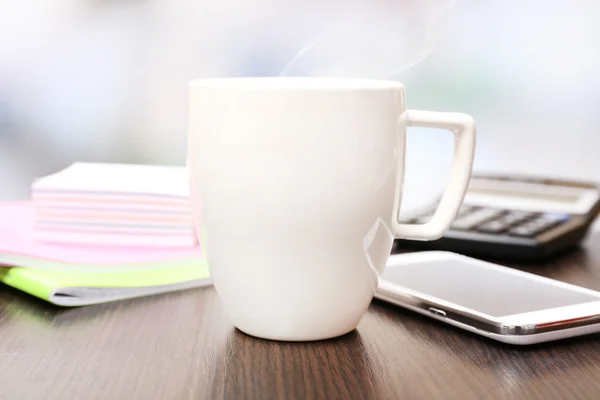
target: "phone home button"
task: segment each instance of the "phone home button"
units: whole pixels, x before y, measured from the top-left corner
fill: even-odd
[[[430,307],[429,306],[428,311],[431,312],[431,313],[441,317],[445,317],[446,315],[447,314],[443,311],[436,308]]]

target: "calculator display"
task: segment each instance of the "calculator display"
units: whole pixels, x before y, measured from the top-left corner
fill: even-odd
[[[580,193],[538,193],[522,191],[510,191],[487,188],[474,188],[468,190],[469,194],[482,195],[491,195],[489,196],[517,199],[525,199],[566,203],[576,203],[580,197]]]

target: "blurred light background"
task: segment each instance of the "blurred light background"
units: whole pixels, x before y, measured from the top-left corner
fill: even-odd
[[[184,165],[188,80],[196,78],[224,76],[278,75],[298,51],[317,39],[348,9],[348,1],[286,0],[177,0],[0,0],[0,200],[27,198],[32,178],[56,171],[75,161],[150,163]],[[435,31],[438,38],[425,59],[407,69],[400,68],[390,77],[406,84],[409,108],[464,112],[473,115],[478,127],[477,170],[539,174],[562,177],[600,180],[600,100],[600,2],[591,0],[526,0],[518,1],[457,0],[448,20]],[[452,153],[452,138],[448,133],[418,129],[409,132],[406,187],[408,207],[429,199],[443,187]],[[418,32],[412,40],[423,40],[420,18],[401,8],[417,4],[417,0],[363,0],[352,4],[382,10],[382,16],[392,4],[404,24],[412,22],[411,32]],[[381,42],[394,56],[398,50],[392,43],[407,43],[407,39],[386,30]],[[449,0],[420,0],[434,7]]]

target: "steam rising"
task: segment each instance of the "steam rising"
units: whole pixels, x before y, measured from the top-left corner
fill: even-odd
[[[388,78],[409,68],[424,59],[432,50],[442,30],[446,18],[454,6],[454,0],[384,0],[370,1],[352,0],[345,4],[338,16],[330,21],[328,29],[318,38],[300,50],[281,72],[280,76],[324,76],[347,77]]]

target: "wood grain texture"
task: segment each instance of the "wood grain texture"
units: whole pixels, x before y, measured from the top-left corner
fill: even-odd
[[[6,287],[0,287],[0,399],[338,399],[600,399],[600,335],[523,348],[497,343],[376,301],[356,331],[342,338],[316,343],[282,343],[259,340],[236,331],[224,314],[216,293],[210,288],[77,309],[59,309]],[[521,269],[600,290],[600,236],[590,238],[584,248],[549,264]]]

